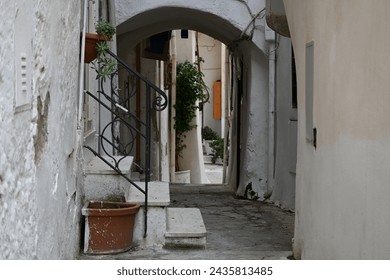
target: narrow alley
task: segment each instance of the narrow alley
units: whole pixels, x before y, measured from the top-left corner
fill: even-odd
[[[185,249],[181,248],[171,249],[156,247],[142,250],[138,248],[116,255],[81,255],[80,259],[114,259],[118,260],[135,259],[159,259],[164,260],[179,259],[216,259],[288,259],[291,255],[292,241],[294,226],[294,214],[264,202],[235,199],[225,186],[217,185],[207,185],[201,186],[176,184],[170,186],[171,196],[171,207],[195,207],[200,209],[207,231],[207,244],[205,249]]]

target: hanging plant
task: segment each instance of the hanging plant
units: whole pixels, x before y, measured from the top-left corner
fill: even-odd
[[[93,64],[92,68],[96,71],[97,75],[97,79],[102,79],[104,82],[107,76],[108,78],[117,68],[117,64],[115,60],[106,53],[109,49],[108,41],[111,41],[113,36],[116,32],[115,28],[108,22],[103,20],[98,22],[95,27],[97,34],[105,38],[105,40],[100,41],[96,43],[97,58],[96,62],[92,63]]]
[[[85,49],[85,54],[84,63],[91,63],[99,54],[99,49],[108,49],[108,45],[107,41],[111,41],[113,36],[116,31],[114,27],[108,22],[103,20],[98,22],[95,27],[97,34],[89,33],[84,34],[86,38]]]
[[[193,122],[193,120],[196,116],[196,111],[199,107],[197,101],[206,99],[204,93],[205,87],[202,81],[203,74],[198,69],[197,64],[186,61],[186,62],[177,64],[176,87],[176,101],[175,108],[176,110],[175,123],[174,127],[176,131],[176,158],[182,157],[182,151],[185,149],[186,145],[184,144],[185,134],[197,126]],[[176,169],[179,170],[178,161],[176,159]]]

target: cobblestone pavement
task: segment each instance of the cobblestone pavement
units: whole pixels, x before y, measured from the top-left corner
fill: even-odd
[[[81,256],[82,259],[216,259],[285,259],[291,256],[293,231],[294,227],[294,213],[283,210],[271,204],[262,202],[237,199],[223,186],[214,186],[208,185],[202,186],[172,185],[171,190],[171,207],[195,207],[200,209],[207,231],[207,247],[203,249],[168,249],[162,248],[134,249],[128,252],[116,255],[106,256]]]

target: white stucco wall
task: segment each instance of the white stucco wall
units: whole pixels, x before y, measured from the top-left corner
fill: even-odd
[[[77,255],[79,244],[79,215],[80,199],[78,191],[81,183],[78,165],[76,138],[76,120],[77,108],[80,19],[80,2],[18,0],[11,2],[2,3],[0,35],[2,39],[0,45],[0,117],[0,210],[0,259],[72,259]],[[26,92],[20,93],[23,77],[25,77]],[[21,63],[20,56],[22,52],[26,54],[25,62]]]
[[[259,198],[263,200],[269,194],[271,190],[268,185],[268,58],[262,53],[251,43],[246,43],[246,52],[244,55],[244,60],[245,66],[243,70],[243,77],[244,81],[247,85],[246,91],[242,99],[241,114],[242,112],[241,125],[240,160],[240,181],[238,186],[237,195],[253,199],[254,197],[247,194],[249,189],[254,191]]]
[[[390,178],[390,114],[388,109],[390,105],[389,87],[390,57],[388,53],[390,38],[386,36],[390,22],[390,2],[383,0],[373,2],[361,0],[352,1],[284,0],[297,62],[298,88],[298,110],[298,152],[296,190],[296,223],[294,249],[295,256],[307,259],[388,259],[390,255],[390,205],[388,201],[390,194],[389,182]],[[305,140],[305,46],[309,41],[314,41],[314,90],[313,121],[317,131],[317,149]]]
[[[0,31],[0,58],[2,62],[0,68],[0,143],[0,220],[2,230],[0,232],[0,258],[36,258],[36,241],[37,221],[37,212],[34,206],[36,204],[35,183],[34,146],[32,137],[34,133],[34,126],[30,123],[33,117],[32,108],[32,80],[28,80],[26,93],[18,96],[25,96],[25,110],[16,114],[14,104],[17,100],[15,79],[16,63],[20,65],[20,59],[15,54],[15,46],[14,42],[15,24],[23,21],[18,16],[16,2],[3,3],[0,13],[2,20]],[[32,72],[31,57],[29,57],[29,66],[27,71]],[[26,36],[26,42],[31,44],[32,36]],[[30,45],[25,47],[25,52],[32,52]],[[33,19],[23,19],[32,25]],[[25,3],[17,3],[18,8]]]
[[[275,158],[275,177],[274,186],[271,199],[275,204],[287,209],[294,209],[295,205],[295,194],[296,154],[297,150],[296,146],[297,130],[297,109],[292,106],[292,90],[291,41],[290,39],[279,35],[277,41],[278,47],[276,51],[276,123],[275,131],[276,131],[275,143],[276,141]]]
[[[221,133],[221,120],[215,119],[213,117],[213,90],[214,82],[221,79],[221,42],[215,39],[204,34],[200,33],[198,38],[199,46],[199,50],[200,56],[204,61],[201,65],[201,69],[204,76],[204,81],[208,89],[210,95],[208,103],[204,104],[203,113],[203,126],[208,126],[216,132],[223,138],[223,136]],[[221,104],[221,111],[225,107]]]

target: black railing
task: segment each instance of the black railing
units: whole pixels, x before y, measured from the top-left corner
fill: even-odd
[[[99,85],[99,90],[94,94],[88,91],[84,92],[99,104],[99,113],[106,112],[106,119],[108,114],[108,122],[99,128],[98,137],[98,151],[89,146],[84,146],[103,161],[120,175],[132,186],[138,189],[144,196],[144,237],[146,237],[147,231],[148,189],[151,174],[151,115],[153,111],[162,111],[167,107],[168,101],[165,93],[141,74],[139,73],[110,51],[105,55],[114,62],[110,71],[103,76],[98,73]],[[119,166],[120,162],[126,157],[134,154],[138,157],[144,158],[136,158],[136,164],[138,171],[144,175],[144,189],[123,173]],[[141,88],[144,90],[145,94],[141,94]],[[109,160],[103,156],[108,156]],[[140,107],[145,108],[143,111]]]

